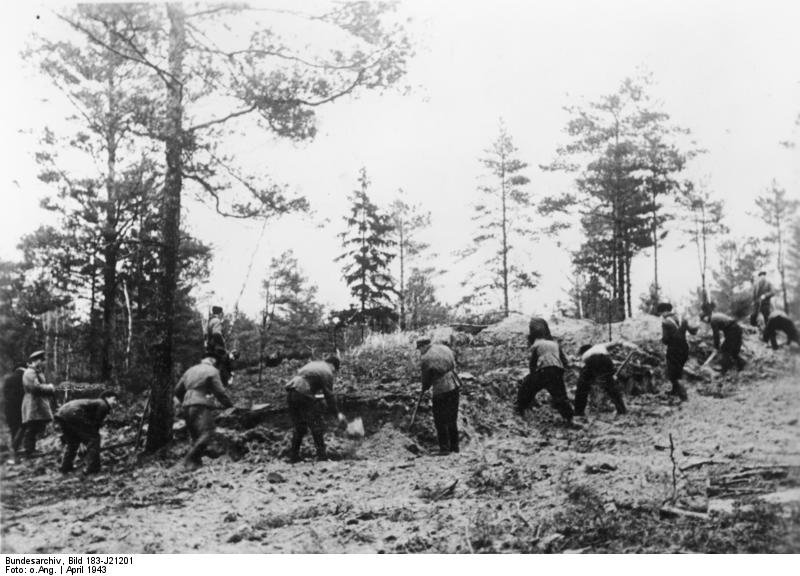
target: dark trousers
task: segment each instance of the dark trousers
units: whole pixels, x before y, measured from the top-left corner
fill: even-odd
[[[294,460],[298,460],[300,456],[300,450],[304,436],[310,430],[316,449],[317,457],[321,459],[326,457],[326,449],[324,439],[324,416],[321,404],[315,399],[289,389],[287,401],[290,416],[293,426],[293,435],[290,448],[290,457]]]
[[[212,438],[215,432],[215,427],[214,416],[212,408],[204,405],[192,405],[184,408],[184,418],[193,444],[184,459],[184,463],[188,464],[197,465],[201,464],[203,455],[209,442]]]
[[[541,390],[546,389],[551,396],[553,405],[565,420],[571,422],[573,415],[572,407],[568,399],[563,377],[563,369],[556,366],[540,368],[534,373],[530,373],[519,382],[517,401],[517,410],[520,415],[536,403],[535,397]]]
[[[36,442],[39,435],[43,434],[46,429],[48,421],[40,420],[30,421],[23,424],[21,432],[22,436],[21,441],[24,451],[26,455],[32,455],[36,449]]]
[[[734,366],[737,370],[741,370],[745,364],[744,360],[739,356],[742,346],[742,329],[736,322],[725,329],[724,334],[724,340],[720,347],[720,352],[722,353],[721,366],[724,372]]]
[[[688,361],[689,355],[688,344],[683,340],[678,342],[667,344],[666,361],[666,367],[667,377],[671,384],[670,394],[674,394],[685,400],[687,397],[686,391],[680,382],[683,372],[684,365]]]
[[[100,469],[100,457],[101,437],[98,429],[81,422],[70,422],[57,419],[62,431],[62,442],[65,446],[60,468],[60,472],[68,472],[74,469],[74,461],[80,445],[84,444],[87,448],[85,459],[87,473],[97,473]]]
[[[754,307],[754,311],[751,317],[751,323],[755,324],[752,319],[756,319],[760,313],[763,317],[765,325],[768,323],[771,312],[771,303],[770,299],[766,299],[766,300],[756,303]]]
[[[16,409],[7,406],[5,414],[6,421],[12,441],[12,449],[15,453],[18,452],[23,438],[20,406],[16,406]]]
[[[437,433],[437,437],[440,450],[444,452],[459,452],[459,436],[457,423],[460,393],[459,388],[453,389],[455,390],[432,396],[432,407],[434,422]]]
[[[611,366],[600,366],[584,365],[581,370],[578,381],[575,396],[575,415],[584,416],[590,390],[593,383],[595,383],[603,388],[613,403],[618,414],[625,414],[627,411],[620,391],[615,381],[613,363],[609,357],[608,362]]]

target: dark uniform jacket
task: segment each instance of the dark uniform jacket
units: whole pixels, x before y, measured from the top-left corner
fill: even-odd
[[[44,378],[42,373],[31,367],[27,367],[23,375],[22,380],[25,393],[22,404],[22,422],[42,421],[47,422],[51,421],[53,418],[49,397],[54,396],[54,386],[44,383]]]
[[[681,319],[674,313],[669,313],[662,318],[662,342],[668,346],[687,346],[686,337],[687,332],[695,333],[697,329],[690,327],[686,319]]]
[[[18,421],[21,417],[21,407],[25,392],[23,386],[22,379],[25,368],[20,367],[14,370],[14,372],[6,377],[3,383],[3,398],[6,414],[16,413]]]
[[[728,330],[737,326],[737,323],[735,319],[723,313],[715,312],[711,316],[709,322],[712,329],[714,346],[717,350],[720,346],[720,333],[726,334],[726,339]]]
[[[183,407],[194,406],[206,406],[213,409],[216,405],[215,398],[226,408],[234,405],[224,390],[219,371],[207,360],[205,359],[198,364],[189,368],[180,379],[175,390],[175,396],[181,400]]]
[[[584,368],[590,375],[609,374],[614,374],[614,364],[607,347],[603,344],[597,344],[586,351],[582,354],[581,358],[584,363]]]
[[[313,361],[306,364],[298,370],[298,373],[285,385],[286,391],[292,391],[308,398],[315,398],[317,394],[323,394],[330,410],[338,412],[338,408],[335,395],[333,391],[335,380],[334,368],[326,362],[322,361]]]
[[[557,342],[553,340],[541,339],[537,339],[530,347],[529,371],[532,373],[547,367],[557,367],[563,369],[569,366],[567,359]]]
[[[216,349],[219,348],[226,349],[226,345],[223,333],[223,320],[215,316],[208,321],[206,333],[206,347],[208,352],[216,353]]]
[[[109,405],[105,399],[81,399],[70,401],[61,406],[56,413],[56,419],[65,423],[89,427],[95,430],[99,429],[102,425],[110,409]]]
[[[762,296],[764,301],[769,302],[774,293],[771,283],[764,277],[760,277],[754,286],[753,291],[753,300],[756,305],[759,305],[762,301]]]
[[[421,376],[423,391],[432,388],[432,395],[437,396],[455,390],[458,386],[458,382],[456,378],[455,371],[456,366],[454,354],[450,348],[443,344],[434,343],[430,345],[429,349],[421,356]]]

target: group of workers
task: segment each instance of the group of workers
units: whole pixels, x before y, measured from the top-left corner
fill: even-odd
[[[4,381],[6,419],[12,438],[12,450],[29,458],[36,457],[36,441],[52,420],[61,427],[64,449],[60,470],[65,473],[71,471],[80,444],[87,446],[85,461],[87,474],[100,470],[100,427],[117,402],[117,394],[111,390],[103,392],[98,399],[80,399],[66,402],[53,415],[50,400],[56,389],[45,382],[43,371],[45,352],[37,351],[30,355],[27,367],[18,369]],[[546,320],[534,316],[528,326],[529,373],[518,383],[515,411],[521,416],[537,405],[536,396],[542,390],[548,390],[553,405],[567,426],[578,427],[572,419],[584,416],[591,387],[597,385],[605,391],[620,416],[627,411],[611,354],[621,343],[585,344],[578,349],[581,365],[573,404],[569,401],[564,378],[569,362],[559,342],[553,337]],[[215,432],[215,411],[220,405],[228,409],[234,405],[226,390],[230,380],[233,354],[227,350],[222,327],[222,308],[214,306],[207,326],[203,359],[182,375],[175,388],[175,399],[190,435],[192,444],[183,461],[185,468],[198,468]],[[325,360],[308,362],[285,384],[288,412],[294,429],[288,451],[289,462],[300,462],[303,438],[310,431],[318,459],[328,459],[325,443],[325,405],[341,425],[347,422],[337,403],[334,386],[340,363],[338,356],[329,356]],[[420,355],[421,395],[431,389],[433,417],[440,455],[459,452],[458,416],[461,381],[456,370],[455,354],[447,345],[422,338],[415,343]],[[662,319],[662,341],[666,346],[666,376],[672,386],[668,393],[684,401],[689,397],[680,380],[689,356],[687,333],[696,334],[698,329],[675,313],[670,303],[659,303],[656,310]],[[740,356],[743,332],[736,319],[716,311],[713,302],[702,304],[700,319],[711,326],[715,351],[720,357],[721,370],[742,369],[746,363]],[[752,323],[757,324],[759,315],[765,320],[761,338],[774,348],[778,347],[776,333],[783,332],[788,343],[800,343],[796,326],[788,316],[771,308],[772,289],[763,272],[754,286]]]

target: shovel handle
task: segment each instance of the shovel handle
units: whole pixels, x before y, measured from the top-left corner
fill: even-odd
[[[413,425],[415,421],[419,406],[420,406],[424,392],[422,389],[419,395],[415,406],[413,411],[411,421],[409,425],[409,428],[413,427]]]

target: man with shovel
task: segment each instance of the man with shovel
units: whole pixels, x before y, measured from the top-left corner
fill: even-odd
[[[777,350],[779,347],[777,339],[777,332],[783,332],[786,337],[786,343],[788,347],[793,342],[800,344],[800,335],[796,326],[792,320],[784,313],[776,310],[771,313],[762,334],[762,339],[770,344],[773,350]]]
[[[340,424],[346,423],[346,417],[339,411],[334,391],[335,378],[340,366],[340,360],[335,356],[330,356],[323,361],[313,361],[304,365],[286,385],[287,395],[287,403],[294,430],[290,448],[289,461],[295,463],[300,461],[300,450],[305,433],[310,429],[315,446],[318,460],[327,460],[327,455],[324,438],[325,429],[323,411],[317,398],[318,393],[323,396],[329,409],[336,414]]]
[[[697,327],[690,327],[686,319],[679,318],[670,303],[662,302],[657,305],[656,311],[662,318],[662,341],[666,346],[666,367],[667,377],[671,384],[669,394],[678,396],[681,401],[688,401],[687,392],[680,382],[684,366],[689,358],[689,347],[686,336],[687,332],[697,334]]]
[[[458,378],[455,372],[456,367],[454,354],[450,348],[443,344],[432,344],[430,338],[422,338],[416,341],[416,346],[421,355],[421,367],[422,393],[432,388],[432,404],[434,423],[437,433],[440,455],[446,455],[452,452],[459,452],[459,435],[457,423],[460,391]]]
[[[618,415],[622,415],[627,413],[623,398],[616,381],[614,363],[608,351],[620,345],[612,342],[607,344],[583,345],[578,351],[583,362],[580,372],[575,395],[574,409],[576,417],[584,417],[590,388],[593,383],[597,383],[605,390],[615,407]]]
[[[712,302],[703,305],[702,309],[701,320],[709,323],[712,329],[714,349],[721,353],[722,357],[720,363],[723,373],[733,366],[739,371],[743,369],[746,363],[740,356],[743,340],[743,332],[741,327],[735,319],[725,314],[714,311],[716,304]],[[720,334],[724,335],[724,341],[720,342]]]
[[[214,435],[215,431],[215,420],[213,411],[217,408],[215,398],[224,408],[229,408],[234,405],[224,389],[219,371],[216,366],[218,360],[213,356],[206,356],[201,362],[191,367],[183,374],[176,387],[174,395],[182,405],[182,412],[193,444],[184,459],[184,466],[188,469],[192,470],[201,466],[203,453]]]
[[[96,399],[79,399],[70,401],[61,406],[55,416],[55,421],[62,429],[62,441],[65,447],[60,469],[61,473],[68,473],[74,469],[74,461],[81,443],[87,446],[85,474],[93,474],[99,472],[101,463],[100,458],[101,442],[100,429],[107,415],[117,403],[117,393],[113,391],[105,391]]]

